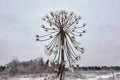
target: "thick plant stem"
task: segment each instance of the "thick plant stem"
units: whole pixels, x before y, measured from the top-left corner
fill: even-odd
[[[60,69],[60,80],[65,80],[65,66],[64,62],[61,62]]]
[[[61,67],[60,72],[60,80],[65,80],[65,67],[64,54],[64,50],[65,49],[61,48],[61,60],[60,69]],[[64,38],[65,34],[62,28],[61,30],[61,43],[63,48],[64,44]]]

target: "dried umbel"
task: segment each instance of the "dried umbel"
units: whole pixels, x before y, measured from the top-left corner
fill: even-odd
[[[50,40],[51,38],[51,42],[47,45],[45,45],[45,53],[48,55],[54,54],[55,55],[54,59],[54,63],[56,61],[60,64],[62,53],[61,49],[62,50],[63,49],[65,57],[66,58],[65,61],[69,61],[68,62],[70,66],[74,64],[76,64],[76,62],[80,60],[80,53],[83,53],[84,52],[84,48],[82,47],[80,47],[80,43],[76,41],[76,37],[81,37],[83,33],[87,32],[86,31],[80,28],[82,28],[86,26],[86,25],[84,22],[81,26],[77,26],[79,22],[81,19],[81,17],[76,15],[71,11],[72,12],[68,12],[64,10],[59,11],[51,12],[50,15],[47,15],[41,19],[49,24],[49,27],[44,26],[46,25],[41,25],[41,28],[43,28],[47,34],[42,36],[36,35],[36,40],[39,41],[43,41]],[[62,44],[62,37],[64,40],[64,44]]]

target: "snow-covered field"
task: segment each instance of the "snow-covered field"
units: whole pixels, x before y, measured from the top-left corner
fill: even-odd
[[[95,73],[91,72],[82,72],[81,74],[77,73],[76,74],[74,73],[75,74],[69,73],[67,73],[66,76],[65,80],[120,80],[120,72],[108,73],[103,73],[105,74],[98,72],[93,72]],[[5,76],[1,75],[0,78],[0,80],[53,80],[53,79],[50,79],[51,75],[47,76],[47,77],[33,76],[27,75],[23,75],[19,76],[11,77],[4,75]],[[59,79],[55,79],[54,80],[58,80]]]

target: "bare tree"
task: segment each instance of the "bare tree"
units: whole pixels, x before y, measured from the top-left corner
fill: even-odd
[[[7,65],[9,69],[9,74],[12,76],[16,75],[18,72],[19,66],[20,68],[20,63],[16,57],[15,59],[14,59],[8,64]]]

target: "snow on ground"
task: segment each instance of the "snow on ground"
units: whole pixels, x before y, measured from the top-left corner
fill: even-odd
[[[52,79],[49,79],[45,77],[37,77],[35,78],[5,78],[7,79],[3,78],[5,79],[0,79],[1,80],[54,80]],[[73,79],[67,78],[64,80],[82,80],[80,79]],[[54,79],[55,80],[60,80],[58,79]]]
[[[76,76],[69,76],[71,75],[67,76],[66,76],[65,80],[116,80],[120,80],[120,72],[116,72],[113,74],[114,73],[101,74],[93,73],[95,74],[91,73],[86,73],[81,75],[83,76],[85,76],[80,79],[81,78],[77,77],[79,76],[82,76],[77,74],[78,75],[76,78]],[[6,76],[0,76],[0,80],[54,80],[49,78],[51,77],[50,76],[46,77],[34,76],[36,77],[31,76],[27,75],[29,76],[23,75],[21,76],[12,77]],[[53,79],[55,80],[59,80],[60,79]]]

